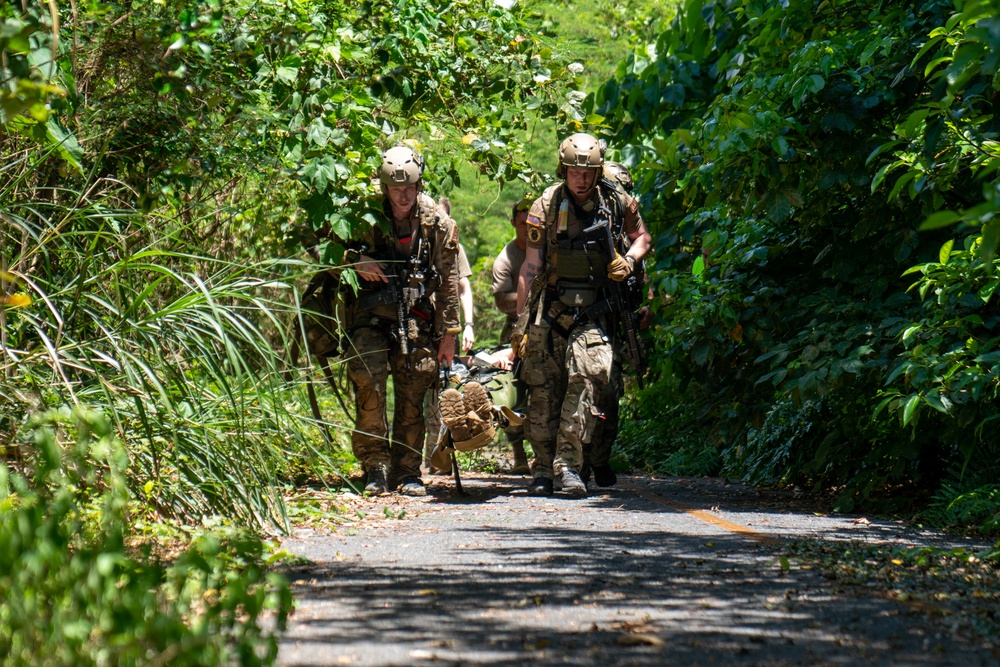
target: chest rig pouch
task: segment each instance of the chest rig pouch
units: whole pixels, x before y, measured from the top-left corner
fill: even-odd
[[[594,304],[600,295],[598,285],[607,273],[607,263],[601,251],[599,235],[588,231],[589,227],[571,239],[564,233],[558,234],[554,247],[554,262],[555,272],[558,277],[556,285],[556,295],[560,302],[570,307],[585,308]],[[592,215],[580,220],[584,224],[592,220]]]
[[[428,295],[436,289],[438,281],[437,271],[433,264],[432,249],[433,227],[427,226],[427,217],[421,209],[420,224],[415,232],[417,236],[412,253],[407,257],[400,256],[392,239],[376,227],[372,253],[373,258],[386,264],[388,283],[362,281],[362,287],[357,300],[358,308],[379,318],[397,323],[406,329],[406,338],[414,339],[418,333],[418,324],[430,322],[433,318],[433,309]],[[394,334],[403,335],[401,329]]]

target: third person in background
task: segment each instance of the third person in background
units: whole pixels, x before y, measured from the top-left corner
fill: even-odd
[[[580,132],[565,139],[560,146],[557,175],[565,181],[549,187],[532,205],[527,220],[526,257],[518,278],[518,321],[511,339],[515,354],[523,359],[521,378],[530,386],[526,434],[535,452],[529,494],[550,495],[556,486],[569,495],[582,496],[588,490],[579,475],[598,421],[604,417],[599,406],[615,371],[616,342],[628,324],[634,325],[633,315],[620,288],[649,250],[652,241],[638,212],[638,202],[616,184],[603,177],[604,147],[595,137]]]
[[[519,272],[524,261],[527,247],[527,218],[532,200],[524,197],[514,205],[511,212],[511,222],[515,230],[515,237],[501,251],[494,261],[492,276],[492,291],[496,308],[507,316],[501,335],[501,341],[509,341],[514,323],[517,317],[517,288]],[[515,474],[526,474],[530,471],[523,442],[524,438],[523,424],[505,429],[505,434],[512,447],[514,458],[514,464],[511,472]],[[521,382],[516,380],[517,394],[522,395]]]

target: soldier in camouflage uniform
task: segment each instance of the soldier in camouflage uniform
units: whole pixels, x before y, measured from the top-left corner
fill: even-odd
[[[602,177],[603,147],[595,137],[578,132],[560,144],[558,176],[566,180],[550,187],[534,202],[529,212],[526,258],[518,279],[518,324],[527,323],[526,329],[516,328],[512,341],[515,353],[523,359],[521,378],[530,386],[526,434],[535,452],[529,494],[551,495],[555,483],[565,494],[584,496],[587,489],[579,474],[598,420],[602,417],[598,403],[613,373],[616,336],[611,281],[625,281],[649,249],[651,240],[639,214],[637,201],[612,182]],[[623,247],[608,247],[608,234],[624,239]]]
[[[358,295],[344,294],[348,373],[356,393],[356,422],[352,437],[352,449],[365,471],[365,491],[376,495],[396,486],[404,495],[426,495],[420,473],[424,428],[423,397],[436,378],[441,361],[450,364],[455,352],[455,335],[458,331],[458,280],[457,276],[458,232],[453,220],[422,190],[422,158],[403,145],[385,151],[379,174],[383,195],[383,219],[358,243],[352,245],[346,256],[362,279]],[[391,442],[388,436],[386,409],[387,377],[391,373],[394,379],[394,410]]]
[[[621,354],[616,353],[609,381],[598,402],[598,408],[604,417],[597,421],[589,450],[585,455],[586,463],[581,475],[584,481],[588,482],[592,473],[597,486],[602,487],[614,486],[618,479],[610,464],[611,452],[619,431],[620,400],[624,393],[624,380],[622,374]],[[623,164],[606,161],[603,167],[603,175],[608,180],[618,184],[627,193],[631,194],[634,188],[634,183],[628,168]],[[643,262],[639,261],[636,265],[636,271],[641,272]],[[639,279],[638,284],[644,288],[644,279]]]

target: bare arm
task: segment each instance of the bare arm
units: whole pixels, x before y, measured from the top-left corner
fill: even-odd
[[[472,350],[475,341],[475,337],[473,325],[473,297],[471,283],[468,277],[461,277],[458,285],[460,303],[464,325],[461,348],[464,354]]]
[[[650,235],[643,225],[636,233],[628,235],[631,243],[626,255],[632,257],[636,262],[640,262],[650,249],[652,240]]]
[[[470,280],[466,277],[462,277],[459,281],[458,289],[463,321],[467,325],[473,323],[473,295]]]
[[[498,310],[509,316],[516,316],[517,308],[517,291],[513,291],[509,292],[503,292],[495,294],[494,297],[495,304]]]
[[[504,250],[494,261],[492,276],[492,290],[496,308],[501,312],[511,318],[515,318],[517,314],[517,287],[519,270],[523,262],[515,267]]]

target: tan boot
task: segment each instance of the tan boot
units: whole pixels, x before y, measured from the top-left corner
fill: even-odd
[[[466,422],[468,426],[469,433],[473,436],[479,435],[488,429],[489,425],[489,422],[485,421],[475,412],[469,411],[466,416]]]
[[[526,452],[524,448],[523,440],[519,439],[511,442],[514,459],[513,467],[511,471],[512,474],[522,475],[530,473],[530,468],[527,459]]]
[[[464,398],[466,410],[475,412],[481,420],[488,423],[490,420],[493,405],[488,391],[479,382],[469,382],[464,387]]]
[[[472,438],[466,418],[468,412],[463,396],[458,390],[451,388],[442,392],[440,399],[440,409],[443,423],[451,432],[454,441],[464,441]]]

